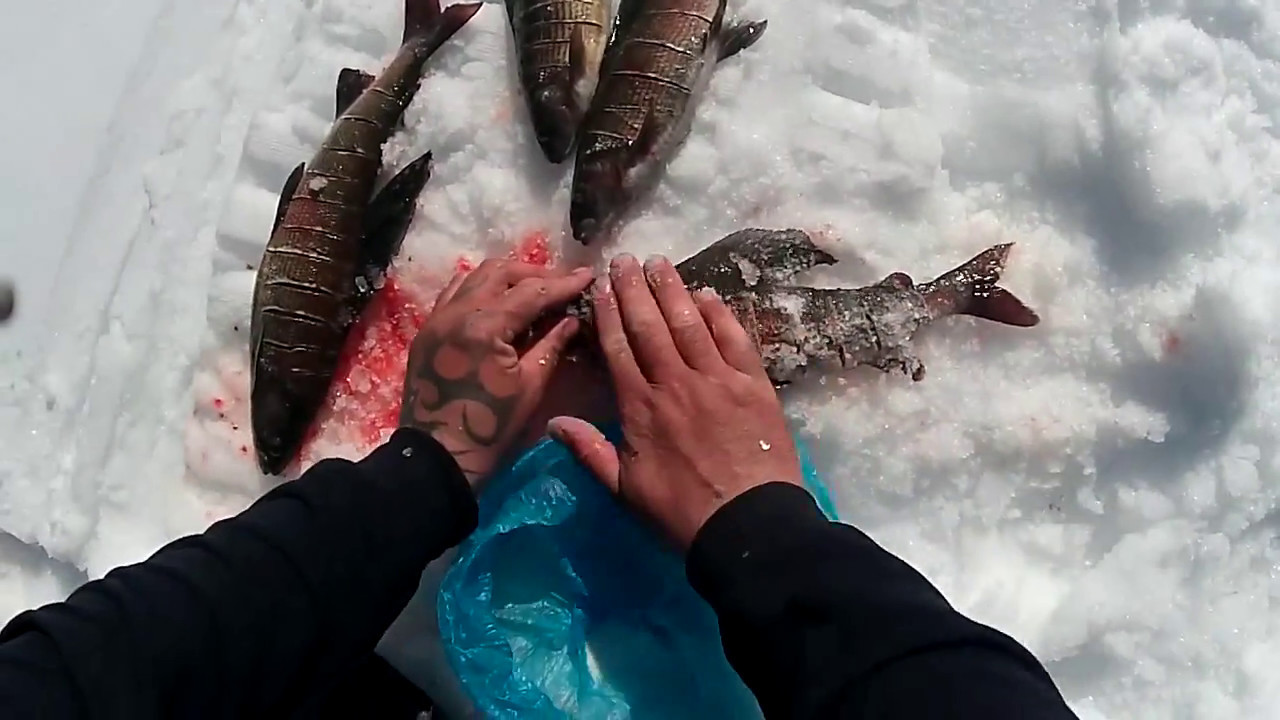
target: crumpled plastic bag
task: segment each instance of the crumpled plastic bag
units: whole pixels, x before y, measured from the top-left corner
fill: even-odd
[[[494,718],[579,718],[585,720],[761,718],[757,702],[725,659],[715,614],[688,583],[682,558],[665,544],[655,530],[628,510],[558,443],[546,437],[490,483],[480,499],[479,529],[461,546],[439,589],[437,615],[446,658],[481,715]],[[802,445],[800,451],[806,484],[827,516],[835,520],[835,510]],[[601,429],[612,442],[620,439],[620,429],[615,425]]]

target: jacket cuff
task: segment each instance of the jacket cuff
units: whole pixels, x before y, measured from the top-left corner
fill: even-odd
[[[478,506],[475,494],[452,454],[430,434],[413,428],[401,428],[396,430],[387,442],[356,463],[361,473],[374,482],[411,482],[419,488],[418,494],[431,498],[424,504],[440,508],[443,512],[433,513],[433,519],[444,524],[438,528],[451,547],[465,540],[478,526]]]
[[[742,593],[750,593],[761,599],[760,592],[774,583],[779,560],[791,557],[791,549],[805,544],[816,533],[824,532],[830,523],[806,488],[791,483],[773,482],[752,489],[735,498],[714,513],[695,536],[686,560],[686,572],[690,583],[699,594],[716,608],[742,597]]]

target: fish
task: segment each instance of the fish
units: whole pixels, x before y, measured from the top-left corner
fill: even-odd
[[[752,339],[763,360],[766,372],[776,388],[789,385],[814,370],[871,366],[887,373],[897,370],[919,382],[925,375],[925,367],[912,345],[917,331],[947,316],[968,315],[1011,326],[1032,327],[1040,323],[1039,315],[998,283],[1013,246],[1012,242],[993,246],[933,280],[918,285],[907,273],[893,272],[875,284],[858,288],[816,288],[793,284],[796,275],[821,266],[835,265],[837,258],[819,247],[803,230],[748,228],[728,235],[674,267],[690,291],[710,287],[726,302]],[[584,294],[565,311],[591,329],[592,305]]]
[[[294,457],[329,390],[341,350],[353,325],[382,279],[382,274],[398,250],[413,217],[418,197],[432,172],[430,151],[411,162],[374,194],[382,163],[382,146],[403,124],[403,115],[418,90],[427,60],[475,15],[483,3],[455,4],[442,10],[439,0],[406,0],[403,39],[397,54],[377,77],[356,69],[343,69],[337,78],[335,122],[312,159],[297,166],[283,185],[270,236],[258,267],[252,299],[250,331],[250,409],[252,434],[258,466],[268,475],[280,475]]]
[[[613,35],[604,55],[598,87],[584,119],[578,140],[570,198],[570,226],[573,237],[585,247],[611,236],[621,227],[637,201],[653,190],[668,163],[689,136],[696,109],[718,65],[759,41],[767,26],[767,20],[725,22],[726,0],[622,0]]]
[[[570,155],[583,119],[597,86],[600,67],[609,38],[611,17],[609,0],[504,0],[516,49],[519,75],[536,140],[547,160],[554,164],[563,163]]]

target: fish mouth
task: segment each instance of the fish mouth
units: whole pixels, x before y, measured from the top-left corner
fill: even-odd
[[[575,142],[582,115],[567,88],[562,83],[546,84],[530,94],[530,115],[537,143],[549,161],[556,164],[564,162],[569,156]]]
[[[257,459],[259,467],[264,473],[270,476],[279,476],[284,470],[287,465],[287,455],[273,450],[257,449]]]
[[[584,245],[589,245],[612,233],[628,203],[629,196],[625,181],[625,174],[616,157],[606,155],[581,162],[575,171],[570,202],[570,227],[575,240]]]
[[[267,373],[261,373],[250,393],[252,435],[257,462],[261,471],[270,476],[279,476],[285,471],[297,449],[301,446],[304,434],[308,425],[304,416],[297,412],[298,403],[281,387],[278,380]]]

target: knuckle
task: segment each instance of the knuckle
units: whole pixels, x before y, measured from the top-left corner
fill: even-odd
[[[605,338],[602,342],[602,346],[605,352],[611,355],[625,355],[630,353],[629,345],[624,337],[616,335]]]

